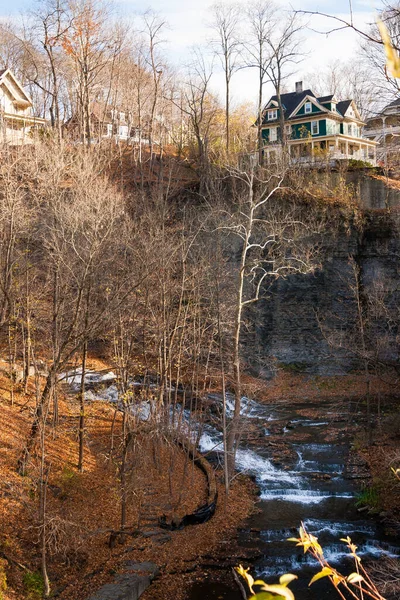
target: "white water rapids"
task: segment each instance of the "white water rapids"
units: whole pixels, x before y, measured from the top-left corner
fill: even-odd
[[[265,443],[241,445],[236,454],[236,469],[240,472],[254,476],[260,491],[260,514],[253,518],[252,527],[260,531],[255,539],[251,529],[243,530],[243,545],[256,544],[266,554],[256,564],[257,575],[269,577],[291,571],[309,578],[309,570],[316,569],[315,561],[309,554],[305,555],[286,540],[295,535],[300,522],[321,541],[326,557],[331,564],[351,568],[348,549],[339,539],[349,535],[358,546],[358,553],[360,557],[400,556],[398,543],[383,538],[378,532],[375,522],[361,517],[357,512],[354,505],[357,491],[353,482],[344,477],[347,447],[342,429],[331,420],[336,413],[333,406],[324,411],[324,418],[312,419],[296,413],[297,408],[286,405],[268,406],[243,397],[242,402],[242,417],[263,432]],[[199,448],[202,453],[220,457],[223,453],[223,434],[209,424],[196,423],[188,411],[179,406],[174,409],[175,417],[181,415],[181,424],[194,439],[200,435]],[[114,372],[102,373],[87,371],[85,381],[89,388],[84,395],[87,401],[99,400],[119,404],[117,384]],[[269,426],[282,423],[281,432],[297,459],[284,465],[273,463],[267,441],[271,436]],[[148,420],[153,411],[149,401],[133,401],[130,408],[140,419]],[[77,369],[72,373],[63,374],[60,378],[71,386],[72,390],[79,392],[82,372]],[[312,598],[320,600],[316,584],[316,596],[300,589],[296,592],[296,600]],[[337,432],[337,442],[327,443],[323,435],[327,427]],[[226,400],[227,419],[231,418],[234,406],[234,398],[228,394]],[[210,398],[222,407],[221,396],[211,394]],[[299,430],[304,434],[305,440],[294,437]],[[324,590],[323,598],[337,598]],[[142,385],[132,381],[131,386]]]

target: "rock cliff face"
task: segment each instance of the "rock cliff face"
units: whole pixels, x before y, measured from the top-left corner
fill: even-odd
[[[400,211],[366,211],[363,225],[337,235],[327,232],[323,243],[321,268],[309,276],[295,275],[277,281],[270,290],[268,299],[260,301],[250,318],[253,323],[251,339],[246,339],[245,352],[249,367],[263,377],[272,373],[274,363],[288,369],[320,374],[344,373],[359,366],[363,340],[360,327],[360,313],[369,318],[364,322],[364,337],[370,357],[377,355],[382,359],[394,363],[399,360],[400,252]]]

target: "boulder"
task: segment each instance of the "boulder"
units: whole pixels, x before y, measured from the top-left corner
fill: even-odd
[[[113,583],[109,583],[100,588],[94,595],[90,596],[87,600],[137,600],[150,585],[153,579],[159,575],[159,568],[152,562],[135,563],[132,561],[127,561],[124,566],[124,570],[115,576]]]

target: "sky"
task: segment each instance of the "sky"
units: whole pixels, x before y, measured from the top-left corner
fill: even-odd
[[[141,0],[114,0],[117,9],[122,18],[132,18],[149,8],[159,13],[167,21],[169,26],[164,35],[166,40],[165,57],[176,66],[183,65],[188,61],[191,45],[208,45],[211,34],[207,24],[211,19],[210,8],[215,0],[147,0],[147,5]],[[332,21],[320,16],[307,17],[308,25],[303,32],[304,46],[307,57],[297,66],[295,75],[288,81],[288,89],[294,91],[295,81],[303,81],[304,88],[308,87],[306,77],[308,73],[320,70],[326,64],[335,60],[347,62],[356,58],[359,44],[359,36],[351,30],[338,31],[327,36],[313,30],[324,31],[332,27]],[[290,6],[297,10],[317,11],[349,18],[349,2],[351,2],[355,24],[362,29],[367,29],[369,23],[373,22],[377,11],[382,5],[381,0],[291,0]],[[232,100],[235,105],[246,102],[254,103],[257,95],[257,80],[254,71],[246,69],[239,72],[232,77]],[[22,13],[40,4],[40,0],[0,0],[0,19],[18,19]],[[223,72],[216,72],[213,79],[213,89],[222,96],[223,90]],[[272,90],[267,88],[265,92],[266,100]],[[276,0],[283,7],[288,5],[282,0]]]

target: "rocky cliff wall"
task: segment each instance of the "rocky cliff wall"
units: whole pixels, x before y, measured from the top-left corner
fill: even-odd
[[[370,211],[364,214],[364,221],[361,227],[353,225],[348,231],[332,235],[328,230],[323,243],[321,268],[309,275],[294,275],[277,281],[268,292],[268,299],[260,301],[250,317],[253,323],[251,338],[246,339],[245,352],[250,369],[262,376],[270,376],[275,366],[318,374],[344,373],[360,366],[360,357],[363,353],[359,315],[367,316],[365,333],[366,349],[371,361],[377,357],[394,364],[399,360],[399,339],[400,273],[400,212]]]

